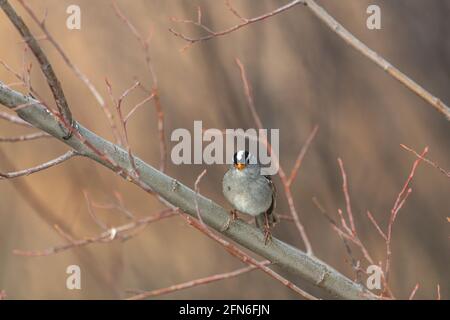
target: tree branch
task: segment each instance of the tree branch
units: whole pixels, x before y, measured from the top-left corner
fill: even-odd
[[[314,14],[349,45],[358,51],[371,61],[380,67],[395,79],[424,100],[450,120],[450,107],[433,95],[386,60],[379,54],[366,45],[347,30],[337,21],[322,7],[313,0],[294,0],[283,6],[262,15],[252,18],[247,19],[241,17],[233,7],[227,2],[227,6],[231,12],[241,20],[241,23],[221,31],[214,31],[201,23],[201,14],[198,15],[197,21],[173,19],[174,21],[194,25],[204,30],[207,34],[196,38],[190,37],[171,28],[169,31],[178,37],[189,43],[182,49],[186,49],[195,43],[209,40],[221,36],[229,34],[252,23],[264,20],[287,10],[299,4],[302,4],[309,8]]]
[[[325,290],[338,298],[351,299],[374,299],[377,297],[362,286],[352,281],[320,260],[305,253],[275,238],[270,244],[264,245],[264,234],[256,228],[242,221],[236,220],[227,230],[222,233],[244,247],[269,260],[288,271]],[[126,150],[102,138],[75,121],[74,126],[78,133],[66,139],[66,134],[55,117],[41,104],[36,100],[11,89],[0,82],[0,103],[11,109],[21,105],[25,106],[17,110],[19,117],[36,127],[50,134],[62,142],[70,146],[81,155],[91,159],[112,170],[116,170],[117,165],[131,172],[131,164]],[[168,204],[181,210],[194,217],[198,214],[195,206],[196,192],[182,184],[175,179],[159,171],[136,157],[135,162],[140,174],[140,181],[130,180],[140,187],[147,186],[160,195]],[[202,213],[203,222],[219,232],[226,223],[229,217],[227,210],[205,197],[198,195],[197,199],[199,209]],[[99,154],[99,149],[104,154]]]
[[[72,115],[60,83],[49,61],[37,41],[31,33],[29,29],[21,18],[7,0],[0,0],[0,6],[21,35],[25,42],[26,42],[38,61],[45,77],[52,92],[59,112],[66,123],[69,127],[72,123]]]
[[[257,269],[256,265],[252,265],[247,267],[242,268],[229,272],[218,274],[197,279],[169,286],[165,288],[157,289],[150,291],[142,291],[126,299],[128,300],[140,300],[156,296],[158,296],[190,288],[222,280],[236,277],[240,275]],[[270,261],[265,261],[259,263],[262,265],[266,265],[270,264]]]
[[[260,269],[271,277],[280,282],[292,290],[305,298],[309,300],[318,300],[317,298],[306,292],[298,287],[294,284],[255,259],[234,245],[217,235],[213,232],[201,222],[190,217],[186,215],[185,218],[189,224],[223,246],[230,254],[236,257],[246,264],[255,266]]]
[[[10,143],[19,142],[32,140],[36,140],[38,139],[51,137],[51,136],[44,132],[36,132],[38,133],[33,133],[29,134],[16,136],[10,137],[0,137],[0,142],[12,142]]]
[[[1,173],[0,171],[0,180],[5,178],[8,179],[29,175],[33,173],[39,172],[61,163],[77,155],[76,151],[70,150],[61,156],[56,158],[52,160],[31,168],[26,169],[14,172],[6,173]]]

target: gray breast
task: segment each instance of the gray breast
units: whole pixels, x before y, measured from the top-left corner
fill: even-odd
[[[258,173],[259,174],[246,174],[242,171],[231,169],[225,174],[223,181],[223,191],[224,195],[234,208],[241,212],[254,216],[256,216],[267,211],[271,205],[272,201],[272,190],[266,178]]]

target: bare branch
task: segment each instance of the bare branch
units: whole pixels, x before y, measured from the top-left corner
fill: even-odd
[[[288,184],[289,187],[295,179],[302,163],[305,156],[308,150],[310,145],[315,137],[318,131],[319,127],[320,126],[316,125],[311,132],[306,141],[303,145],[299,153],[295,163],[288,180],[287,184]]]
[[[266,266],[256,260],[229,242],[220,237],[207,228],[207,226],[190,217],[187,215],[182,215],[187,221],[191,225],[203,233],[223,246],[229,253],[238,258],[245,263],[255,266],[263,271],[292,290],[296,292],[305,298],[309,300],[317,300],[317,298],[304,291]]]
[[[122,107],[122,103],[125,98],[134,90],[140,85],[138,81],[136,82],[130,87],[124,91],[120,97],[116,101],[112,92],[112,88],[110,83],[109,83],[108,79],[105,79],[108,90],[112,100],[116,107],[117,112],[122,126],[122,130],[124,134],[124,145],[128,151],[128,155],[132,168],[132,174],[139,178],[139,173],[136,166],[133,154],[132,155],[131,147],[129,143],[127,127],[127,119],[123,117]]]
[[[341,172],[343,183],[342,182],[342,187],[345,198],[346,205],[346,209],[350,225],[350,228],[353,233],[356,233],[356,230],[354,222],[353,214],[351,206],[350,197],[348,188],[347,177],[344,167],[342,159],[338,158],[338,161]]]
[[[293,198],[288,179],[283,168],[280,163],[277,155],[272,152],[271,144],[262,130],[263,136],[263,142],[266,146],[269,154],[271,155],[276,167],[278,167],[278,174],[281,180],[290,211],[292,217],[302,239],[307,253],[311,255],[314,253],[305,229],[300,220],[299,215],[296,209]],[[254,103],[251,86],[248,80],[244,65],[242,64],[240,60],[236,58],[235,61],[239,68],[241,77],[243,84],[245,93],[247,100],[247,105],[258,129],[263,129],[263,124],[256,110]]]
[[[200,42],[209,40],[213,38],[223,36],[233,32],[241,28],[249,25],[266,19],[270,17],[274,16],[287,10],[299,4],[305,4],[305,0],[294,0],[285,5],[278,8],[274,10],[259,16],[253,18],[247,19],[243,18],[231,5],[228,1],[226,2],[227,6],[231,13],[237,17],[242,21],[240,24],[236,25],[224,30],[218,31],[214,31],[209,28],[201,23],[201,20],[197,19],[197,21],[187,20],[181,20],[174,18],[172,18],[173,21],[178,22],[194,25],[206,31],[207,35],[197,38],[193,38],[185,35],[171,28],[168,30],[176,36],[186,41],[191,45]]]
[[[392,253],[391,251],[392,229],[398,213],[406,201],[412,189],[409,187],[413,178],[418,165],[420,162],[422,157],[425,156],[428,151],[428,147],[425,147],[424,151],[422,152],[421,157],[416,160],[413,165],[409,175],[404,184],[402,189],[398,195],[393,207],[391,210],[391,213],[386,234],[387,239],[386,242],[386,257],[385,268],[384,275],[385,273],[386,283],[389,279],[390,263]]]
[[[338,35],[348,44],[361,53],[367,58],[383,69],[390,75],[427,102],[437,110],[447,117],[450,121],[450,108],[438,98],[434,96],[417,83],[386,60],[379,54],[371,49],[353,35],[340,24],[327,12],[313,0],[305,0],[305,5],[322,21],[334,32]]]
[[[369,251],[359,237],[354,223],[353,215],[351,207],[350,195],[348,190],[348,186],[347,177],[344,167],[343,161],[338,157],[338,161],[343,181],[342,189],[344,194],[345,199],[347,208],[348,218],[350,222],[350,227],[348,226],[342,210],[338,208],[338,214],[340,218],[343,230],[336,225],[337,224],[332,224],[333,228],[338,234],[342,238],[344,238],[350,241],[359,248],[362,254],[368,263],[372,265],[374,264],[374,260],[370,254]],[[384,289],[381,295],[386,294],[391,298],[394,298],[394,295],[388,284],[388,279],[385,274],[382,274],[382,278]],[[368,216],[371,221],[376,227],[378,231],[382,236],[385,239],[386,243],[390,242],[390,238],[383,232],[376,222],[372,215],[368,211]],[[406,197],[399,207],[397,213],[398,211],[406,200]],[[387,261],[389,256],[390,258],[390,252],[387,256]]]
[[[195,202],[196,210],[199,221],[203,224],[204,224],[200,210],[198,203],[198,196],[200,191],[199,188],[199,184],[204,175],[205,175],[207,171],[205,168],[199,175],[196,180],[194,185],[194,189],[196,193]]]
[[[117,192],[114,192],[115,197],[118,202],[119,203],[110,203],[102,204],[91,201],[92,206],[96,208],[107,209],[112,210],[110,209],[115,209],[119,211],[125,215],[128,219],[133,219],[135,218],[134,214],[127,209],[124,204],[121,194]]]
[[[419,283],[417,283],[410,294],[409,299],[409,300],[413,300],[414,297],[416,293],[419,288]]]
[[[360,285],[355,283],[318,259],[299,250],[273,237],[271,243],[267,245],[264,244],[264,236],[260,230],[242,221],[236,220],[223,234],[255,253],[260,255],[271,261],[276,261],[277,265],[340,298],[353,299],[376,299],[375,295]],[[7,87],[0,82],[0,103],[11,109],[24,104],[30,105],[17,111],[19,116],[26,121],[47,132],[62,142],[70,146],[79,153],[116,172],[120,169],[126,172],[130,170],[127,151],[88,130],[79,123],[74,124],[77,129],[73,137],[69,139],[64,139],[65,134],[56,118],[39,102]],[[166,175],[139,159],[135,158],[137,167],[141,174],[140,179],[129,179],[129,180],[145,190],[150,189],[158,194],[161,199],[170,206],[177,208],[195,217],[196,213],[195,202],[196,193],[173,178]],[[220,232],[229,217],[228,211],[209,199],[199,195],[198,203],[205,224]],[[128,179],[128,176],[123,173],[122,178]]]
[[[119,134],[115,123],[113,114],[111,113],[102,96],[91,81],[89,79],[69,58],[57,41],[55,40],[46,27],[45,22],[48,11],[46,9],[44,17],[42,20],[39,20],[37,16],[27,2],[23,0],[18,0],[30,16],[35,23],[39,26],[44,33],[44,37],[54,46],[56,50],[61,56],[63,60],[66,64],[74,73],[86,86],[92,94],[100,106],[104,114],[107,119],[110,126],[115,139],[116,143],[121,144],[123,143]]]
[[[42,71],[45,76],[53,95],[60,114],[66,125],[71,126],[72,124],[72,115],[65,97],[60,83],[48,59],[38,43],[24,22],[7,0],[0,0],[0,6],[26,42],[38,61]]]
[[[58,253],[77,247],[82,247],[94,243],[102,243],[114,241],[119,236],[125,236],[127,232],[133,231],[135,229],[175,215],[178,213],[171,209],[165,209],[156,214],[139,219],[133,222],[116,227],[103,232],[101,234],[91,237],[86,237],[82,239],[69,241],[68,244],[59,245],[48,248],[44,250],[35,251],[15,250],[12,252],[17,255],[34,257],[41,256],[46,256]]]
[[[369,219],[373,224],[379,233],[383,238],[385,240],[387,240],[387,237],[378,224],[373,216],[370,212],[371,211],[367,211],[367,215]]]
[[[324,208],[320,203],[316,197],[313,197],[313,202],[322,214],[331,225],[343,242],[345,248],[347,253],[351,260],[351,265],[354,270],[356,275],[356,279],[360,282],[361,276],[361,269],[359,266],[359,262],[354,256],[348,241],[352,241],[352,237],[345,232],[341,230],[336,222],[329,216]]]
[[[241,77],[243,84],[249,108],[256,125],[258,129],[263,129],[263,125],[261,120],[256,110],[256,108],[254,102],[252,90],[250,83],[249,83],[245,68],[241,61],[237,58],[236,57],[235,61],[239,68]]]
[[[142,101],[135,105],[129,113],[124,117],[123,121],[126,123],[127,123],[129,119],[136,111],[138,109],[147,102],[154,98],[154,94],[152,94],[146,98]]]
[[[48,138],[52,136],[44,132],[36,132],[38,133],[34,133],[25,135],[10,137],[0,137],[0,142],[12,142],[10,143],[19,142],[32,140],[36,140],[42,138]]]
[[[450,178],[450,171],[445,170],[434,162],[424,157],[423,157],[414,150],[403,144],[400,144],[400,146],[406,150],[411,152],[412,153],[418,158],[422,160],[440,171],[449,178]]]
[[[96,88],[90,81],[88,77],[81,72],[77,66],[73,64],[57,41],[53,37],[45,26],[45,22],[48,11],[46,9],[44,17],[42,20],[39,20],[34,12],[28,4],[28,3],[23,0],[18,0],[19,2],[27,12],[30,16],[41,29],[45,35],[45,39],[49,41],[55,48],[69,68],[73,70],[75,74],[86,86],[90,91],[102,108],[106,106],[103,98]]]
[[[19,171],[7,173],[1,173],[0,171],[0,180],[3,179],[9,179],[28,175],[44,170],[61,163],[77,155],[78,154],[75,150],[70,150],[61,156],[52,160],[37,166]]]
[[[30,76],[25,76],[26,72],[22,75],[16,71],[6,63],[5,62],[0,60],[0,64],[9,72],[13,75],[20,81],[15,84],[26,87],[29,92],[31,93],[37,98],[42,101],[42,100],[39,96],[39,95],[34,89],[31,84]],[[29,73],[30,69],[28,69]],[[24,56],[25,58],[25,53]]]
[[[29,122],[24,121],[17,116],[1,111],[0,112],[0,118],[10,122],[16,124],[27,127],[31,127],[31,124],[27,123]]]
[[[174,292],[183,290],[189,288],[195,287],[206,284],[236,277],[242,274],[247,273],[258,268],[253,265],[247,267],[238,269],[234,271],[214,275],[197,279],[174,285],[170,286],[166,288],[158,289],[151,291],[145,291],[128,298],[127,300],[140,300],[145,299],[151,297],[163,295]],[[270,261],[265,261],[259,262],[263,266],[270,264]]]
[[[150,53],[150,49],[151,31],[148,37],[144,41],[144,38],[130,20],[123,14],[114,0],[112,0],[112,5],[114,10],[116,14],[125,24],[136,38],[142,47],[144,53],[146,65],[150,73],[152,80],[152,88],[150,94],[153,98],[154,106],[157,114],[158,122],[159,143],[160,155],[160,169],[163,173],[165,171],[167,154],[167,148],[165,143],[164,122],[164,115],[163,108],[161,103],[158,85],[158,80],[152,63],[152,59]]]
[[[196,25],[206,31],[207,35],[197,38],[191,38],[171,28],[168,30],[176,36],[188,42],[188,44],[183,50],[198,42],[205,41],[231,33],[252,23],[260,21],[275,15],[291,8],[298,4],[303,4],[309,8],[314,14],[349,45],[358,51],[371,61],[380,67],[395,79],[424,100],[450,120],[450,107],[444,103],[438,98],[433,95],[386,60],[379,54],[371,49],[347,30],[328,13],[325,9],[320,6],[313,0],[295,0],[275,10],[257,17],[249,19],[245,19],[242,23],[221,31],[213,31],[199,22],[188,20],[171,19],[178,22]],[[239,17],[235,10],[228,6],[232,13]]]
[[[107,230],[109,229],[107,225],[101,221],[95,213],[92,207],[92,204],[88,195],[87,191],[83,190],[83,195],[84,195],[87,206],[87,209],[89,214],[95,223],[103,230]]]

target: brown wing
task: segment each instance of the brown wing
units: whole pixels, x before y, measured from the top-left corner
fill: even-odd
[[[265,176],[272,190],[272,201],[271,205],[267,211],[268,216],[270,220],[269,222],[272,224],[274,224],[278,222],[278,220],[274,211],[274,210],[276,206],[276,188],[274,183],[271,178],[271,176]]]

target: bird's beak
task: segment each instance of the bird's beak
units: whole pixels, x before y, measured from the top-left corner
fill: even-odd
[[[234,164],[234,167],[238,169],[239,170],[243,170],[245,168],[245,164],[243,163],[236,163],[238,164]]]

